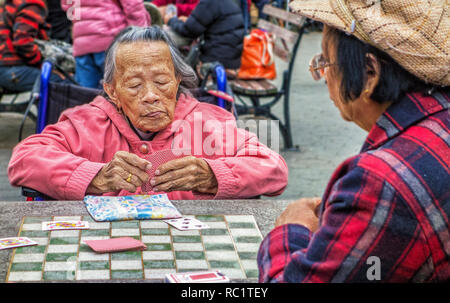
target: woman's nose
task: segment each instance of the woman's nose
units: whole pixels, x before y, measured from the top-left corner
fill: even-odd
[[[144,88],[142,99],[140,99],[144,102],[151,103],[158,102],[159,100],[159,96],[157,93],[156,89],[150,85],[146,85],[145,90]]]

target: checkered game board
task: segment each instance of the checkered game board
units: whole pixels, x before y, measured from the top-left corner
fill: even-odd
[[[165,274],[169,273],[218,269],[231,279],[257,279],[258,275],[256,260],[257,252],[262,239],[261,233],[252,215],[198,215],[192,216],[209,225],[210,229],[180,231],[159,220],[152,220],[105,222],[95,222],[90,216],[52,217],[24,217],[18,236],[29,237],[40,245],[16,248],[12,254],[6,281],[56,281],[130,279],[164,279]],[[99,254],[95,253],[83,241],[88,240],[107,239],[122,236],[133,237],[142,241],[148,248],[143,251],[133,251]],[[89,230],[42,231],[41,222],[53,220],[80,220],[89,221]]]

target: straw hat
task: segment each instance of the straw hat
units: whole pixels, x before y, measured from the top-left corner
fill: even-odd
[[[450,86],[450,27],[449,4],[448,0],[293,0],[290,5],[292,11],[317,21],[347,32],[385,52],[406,69],[421,79],[429,83],[442,86]]]

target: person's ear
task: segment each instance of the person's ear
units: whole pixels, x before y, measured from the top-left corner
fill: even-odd
[[[366,83],[363,91],[363,95],[370,97],[379,83],[381,71],[381,66],[378,59],[372,54],[367,54],[366,57]]]
[[[117,94],[114,85],[110,83],[103,83],[103,87],[110,100],[120,109],[120,103],[118,97],[117,99]]]

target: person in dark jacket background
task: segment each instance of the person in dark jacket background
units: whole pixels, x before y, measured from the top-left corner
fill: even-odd
[[[200,51],[200,60],[202,63],[218,61],[227,69],[238,69],[240,66],[243,47],[243,41],[245,33],[243,16],[241,10],[233,0],[200,0],[200,1],[185,22],[175,17],[168,19],[168,26],[179,35],[195,39],[203,35],[205,42],[201,44]]]

